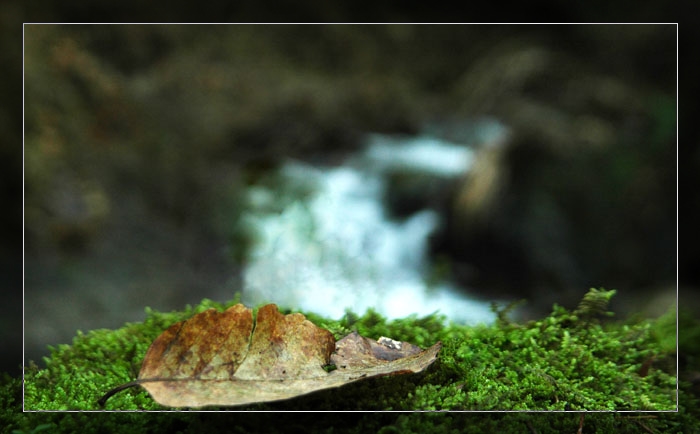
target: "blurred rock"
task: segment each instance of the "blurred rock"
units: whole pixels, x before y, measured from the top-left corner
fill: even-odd
[[[670,96],[630,81],[627,76],[608,73],[602,66],[538,44],[507,40],[466,71],[458,86],[464,99],[463,113],[486,113],[503,121],[510,129],[510,137],[498,146],[485,147],[476,153],[473,168],[453,196],[445,232],[434,241],[435,251],[454,258],[453,272],[466,287],[489,288],[489,292],[527,298],[547,310],[552,302],[574,302],[587,287],[602,286],[636,294],[673,275],[675,263],[674,182],[675,132],[667,127],[667,118],[676,112]]]
[[[73,254],[84,252],[93,237],[100,232],[110,213],[110,203],[106,192],[97,184],[75,178],[67,174],[57,178],[57,182],[48,187],[45,191],[47,197],[42,199],[43,207],[35,207],[33,202],[25,210],[25,221],[29,230],[30,246],[38,249],[49,248],[54,244],[65,253]],[[48,242],[49,246],[36,246],[33,242]]]

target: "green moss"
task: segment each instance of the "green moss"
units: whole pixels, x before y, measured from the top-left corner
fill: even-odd
[[[309,313],[310,320],[329,329],[339,337],[352,330],[373,338],[386,336],[427,346],[439,340],[444,344],[438,362],[422,374],[373,379],[359,382],[331,391],[323,391],[286,401],[246,406],[234,410],[478,410],[621,410],[630,411],[651,410],[672,411],[676,409],[676,381],[669,364],[657,362],[673,355],[674,347],[668,344],[668,315],[657,321],[639,320],[632,323],[601,323],[598,318],[605,310],[612,291],[590,291],[579,308],[572,312],[558,306],[545,318],[525,324],[517,324],[506,320],[504,314],[495,326],[468,326],[449,324],[441,316],[413,317],[389,321],[372,310],[360,316],[349,312],[339,320],[329,320]],[[238,301],[222,304],[205,300],[199,305],[180,312],[162,313],[147,309],[147,319],[142,323],[130,323],[117,330],[96,330],[76,335],[72,344],[52,348],[44,370],[32,365],[25,369],[24,409],[29,410],[99,410],[97,400],[110,388],[135,379],[148,346],[168,326],[211,307],[224,309]],[[463,414],[451,413],[425,416],[392,414],[377,426],[363,416],[357,419],[357,426],[347,425],[339,431],[424,432],[428,423],[431,432],[482,432],[488,428],[504,432],[505,424],[513,424],[515,432],[575,432],[579,423],[579,414],[564,413],[548,415],[546,423],[540,423],[541,418],[528,414],[493,414],[478,418],[478,430],[469,428],[476,419]],[[207,428],[218,422],[190,412],[162,413],[145,416],[141,413],[118,413],[109,418],[79,413],[45,413],[17,415],[6,411],[1,424],[22,432],[45,429],[49,432],[86,431],[86,427],[122,433],[125,422],[132,428],[160,432],[171,430],[186,432]],[[661,412],[648,419],[636,419],[630,414],[586,414],[586,432],[632,432],[643,425],[665,432],[680,432],[680,426],[690,423],[688,418]],[[107,401],[106,410],[163,410],[139,387],[118,393]],[[7,378],[0,392],[3,408],[17,408],[21,400],[21,383]],[[679,409],[692,408],[697,402],[681,388],[681,396],[687,398]],[[255,417],[251,425],[239,424],[241,431],[255,431]],[[314,431],[323,431],[321,419],[312,423]],[[700,423],[695,422],[694,429],[700,432]]]
[[[40,370],[33,364],[25,369],[25,410],[99,410],[95,401],[109,389],[135,379],[138,374],[144,356],[151,342],[172,323],[188,318],[211,307],[221,310],[235,303],[233,300],[225,305],[204,299],[197,307],[188,306],[183,312],[159,313],[146,308],[147,318],[143,323],[129,323],[117,330],[94,330],[86,334],[79,331],[73,341],[72,345],[61,345],[51,348],[51,357],[45,358],[46,368]],[[161,408],[139,389],[115,396],[108,405],[108,409],[153,410]]]

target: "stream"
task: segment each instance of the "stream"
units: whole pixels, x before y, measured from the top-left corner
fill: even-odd
[[[390,319],[416,314],[422,316],[437,312],[458,323],[489,323],[494,319],[489,300],[479,299],[445,278],[436,278],[428,252],[429,237],[442,223],[441,216],[432,208],[421,209],[401,218],[392,217],[387,210],[386,202],[389,174],[400,172],[406,176],[419,176],[439,182],[456,181],[465,175],[473,163],[474,150],[465,144],[448,142],[429,135],[410,137],[370,135],[363,151],[346,159],[341,165],[325,167],[294,161],[286,161],[270,183],[252,187],[248,194],[248,210],[243,217],[244,225],[256,235],[243,274],[243,302],[250,305],[269,302],[338,319],[349,309],[360,314],[371,308]]]

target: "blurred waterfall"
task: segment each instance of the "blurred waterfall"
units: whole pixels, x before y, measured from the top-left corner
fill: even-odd
[[[392,319],[412,314],[425,315],[438,311],[454,321],[466,323],[489,322],[494,319],[488,302],[477,301],[449,282],[429,279],[428,237],[442,224],[439,214],[430,209],[420,210],[401,220],[390,219],[383,203],[387,185],[387,173],[396,170],[453,180],[464,175],[472,163],[473,150],[466,146],[447,142],[431,137],[397,138],[372,134],[364,151],[350,158],[340,167],[320,167],[291,161],[284,164],[278,175],[277,185],[252,188],[249,197],[250,211],[244,215],[245,225],[255,233],[256,241],[250,252],[244,274],[243,301],[249,304],[273,302],[281,306],[310,311],[334,318],[340,318],[348,308],[360,314],[371,308]]]

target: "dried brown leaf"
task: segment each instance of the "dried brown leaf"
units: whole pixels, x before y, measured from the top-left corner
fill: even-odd
[[[210,309],[170,327],[155,340],[147,352],[137,381],[128,385],[141,384],[159,404],[171,407],[231,406],[260,402],[282,400],[320,390],[337,387],[365,378],[422,371],[434,361],[441,346],[439,342],[425,351],[411,344],[385,338],[375,341],[353,333],[337,342],[329,331],[316,326],[299,313],[282,315],[274,304],[261,307],[254,323],[252,311],[239,303],[223,312]],[[323,367],[333,363],[337,369],[327,372]],[[104,396],[102,403],[121,386]]]

